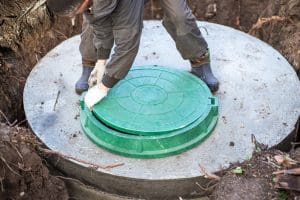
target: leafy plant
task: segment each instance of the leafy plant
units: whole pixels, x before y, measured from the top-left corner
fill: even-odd
[[[237,174],[243,174],[244,170],[243,171],[242,167],[236,167],[236,168],[232,170],[231,169],[232,173]]]

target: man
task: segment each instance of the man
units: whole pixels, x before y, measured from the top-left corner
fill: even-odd
[[[71,17],[84,12],[84,16],[85,20],[84,29],[88,28],[89,32],[84,30],[82,40],[85,45],[81,45],[80,49],[83,56],[83,71],[82,76],[76,86],[76,92],[82,92],[82,84],[84,87],[84,91],[88,89],[87,81],[92,71],[92,68],[98,60],[98,64],[93,73],[95,76],[97,84],[89,90],[85,97],[85,103],[90,109],[106,95],[110,88],[114,86],[117,82],[126,76],[132,65],[138,51],[143,24],[143,18],[144,0],[58,0],[47,0],[48,8],[57,14]],[[116,47],[109,63],[107,62],[105,74],[101,73],[110,55],[114,42]],[[85,34],[88,34],[88,40],[85,39]]]
[[[75,86],[76,92],[80,93],[88,89],[88,81],[90,76],[90,83],[95,82],[100,86],[91,88],[86,96],[86,103],[91,107],[103,98],[108,90],[112,87],[120,80],[126,76],[131,66],[136,55],[140,37],[140,35],[141,27],[135,28],[133,32],[129,29],[122,31],[122,38],[114,37],[119,39],[119,43],[123,45],[119,50],[117,40],[116,43],[117,49],[111,60],[106,66],[106,71],[100,83],[106,61],[109,56],[113,42],[115,31],[108,31],[107,27],[109,27],[112,22],[99,14],[109,7],[114,14],[120,12],[121,18],[128,18],[128,14],[130,19],[140,26],[142,26],[142,5],[144,1],[137,0],[140,4],[133,8],[125,10],[119,9],[115,9],[119,6],[114,7],[113,4],[122,4],[127,5],[133,2],[137,3],[136,1],[116,0],[94,0],[92,7],[92,14],[89,10],[85,11],[85,21],[83,25],[82,39],[80,46],[80,50],[82,57],[83,70],[82,75]],[[204,81],[213,92],[218,90],[218,81],[214,76],[211,70],[209,57],[208,46],[196,24],[196,20],[185,0],[161,0],[161,4],[165,14],[163,20],[163,25],[174,40],[177,48],[184,59],[190,60],[192,67],[192,73]],[[76,7],[74,3],[73,9],[69,8],[65,10],[73,10],[72,14],[78,14],[91,5],[91,0],[77,0],[82,5]],[[61,2],[58,0],[48,0],[48,6],[53,9],[54,6],[50,6],[50,2]],[[134,14],[134,16],[129,15],[131,10]],[[91,19],[91,15],[97,15],[96,20],[94,16]],[[132,39],[134,44],[129,45]]]

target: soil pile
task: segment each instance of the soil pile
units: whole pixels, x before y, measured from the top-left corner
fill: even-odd
[[[235,164],[225,171],[220,180],[215,186],[216,186],[209,199],[216,200],[237,200],[241,199],[254,200],[262,200],[277,199],[281,200],[294,199],[299,199],[300,195],[299,193],[300,189],[299,181],[300,167],[299,169],[300,155],[300,148],[293,150],[288,154],[274,149],[270,150],[264,149],[258,146],[251,159],[239,164]],[[288,168],[297,172],[292,175],[288,175]],[[279,190],[284,188],[288,190]]]
[[[28,75],[36,63],[51,49],[64,40],[75,34],[80,33],[81,25],[81,20],[78,18],[73,26],[70,19],[54,17],[54,16],[50,14],[42,0],[13,0],[9,1],[5,0],[0,0],[0,109],[6,115],[8,119],[12,121],[16,120],[20,121],[25,118],[22,103],[23,89]],[[4,121],[3,115],[0,115],[0,121]]]
[[[49,174],[49,170],[40,157],[36,152],[35,148],[38,144],[32,133],[28,129],[16,127],[12,128],[3,124],[0,124],[0,199],[32,199],[55,200],[64,200],[68,199],[68,194],[65,185],[63,181]]]
[[[262,13],[256,24],[254,24],[249,33],[259,38],[268,43],[282,53],[294,67],[298,74],[299,77],[300,73],[300,0],[283,0],[281,1],[270,1],[270,3]]]

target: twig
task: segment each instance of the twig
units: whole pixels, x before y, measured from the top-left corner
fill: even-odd
[[[47,2],[45,1],[47,0],[38,0],[40,1],[36,2],[33,4],[28,8],[26,10],[21,16],[17,18],[17,22],[18,21],[21,19],[27,14],[31,11],[33,12],[34,11]]]
[[[282,168],[281,167],[272,162],[266,161],[261,161],[264,163],[268,165],[272,165],[274,167],[278,169]]]
[[[74,27],[76,23],[76,17],[73,17],[72,19],[71,17],[71,21],[72,27]]]
[[[0,113],[4,118],[9,126],[11,127],[12,124],[10,122],[6,116],[2,111],[1,109],[0,112]]]
[[[19,126],[28,120],[26,119],[25,119],[21,121],[16,124],[15,126]]]
[[[83,185],[83,184],[80,180],[72,178],[61,176],[55,176],[55,177],[65,180],[73,181]]]
[[[274,172],[273,171],[273,175],[283,174],[296,175],[300,175],[300,168],[294,168],[296,169],[282,170]]]
[[[217,186],[217,183],[216,183],[211,186],[205,188],[202,186],[197,182],[196,181],[196,185],[202,190],[206,192],[211,190],[212,189]]]
[[[54,104],[53,111],[55,111],[57,103],[58,103],[58,101],[60,94],[60,89],[57,94],[57,96]]]
[[[264,148],[263,144],[259,143],[257,140],[255,135],[253,134],[251,134],[251,142],[253,143],[255,147],[255,151],[259,150],[263,150]]]
[[[207,178],[216,180],[220,181],[218,180],[222,179],[218,176],[214,174],[209,172],[200,164],[199,165],[202,175],[203,173]]]
[[[201,190],[206,191],[207,191],[207,188],[205,188],[202,186],[197,182],[195,183]]]
[[[88,162],[83,160],[72,157],[73,156],[64,155],[59,152],[46,149],[43,148],[39,148],[39,150],[43,152],[44,154],[53,155],[54,155],[68,159],[70,159],[78,162],[84,164],[88,165],[92,168],[98,170],[96,169],[100,169],[98,168],[106,170],[111,169],[117,167],[122,166],[125,164],[123,163],[118,163],[105,166],[95,164],[91,163]]]
[[[291,142],[292,148],[290,149],[295,150],[296,146],[299,145],[300,145],[300,142]],[[296,129],[296,134],[298,132]]]
[[[22,155],[17,148],[17,147],[10,142],[7,142],[16,152],[21,159],[23,160],[23,156]]]
[[[22,176],[20,174],[13,170],[2,156],[0,158],[2,161],[7,167],[10,171],[19,176]]]
[[[55,29],[53,29],[53,31],[63,36],[65,38],[63,39],[68,39],[68,37],[66,35],[59,31]]]
[[[11,125],[11,127],[14,127],[16,125],[17,121],[16,119]]]
[[[256,148],[257,146],[257,142],[256,138],[254,134],[251,134],[251,141],[255,146]]]
[[[123,164],[125,163],[115,163],[117,164],[113,164],[105,166],[103,169],[110,169],[115,168],[121,166],[125,165]]]

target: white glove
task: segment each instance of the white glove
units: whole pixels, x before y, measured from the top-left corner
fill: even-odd
[[[92,110],[94,105],[101,101],[107,94],[107,91],[104,90],[99,87],[99,85],[96,85],[89,89],[87,93],[84,98],[85,103],[89,109],[90,110]]]
[[[98,60],[92,72],[91,73],[91,74],[88,81],[89,87],[93,87],[95,85],[99,85],[101,83],[103,75],[104,75],[105,68],[106,62],[106,60]]]

